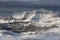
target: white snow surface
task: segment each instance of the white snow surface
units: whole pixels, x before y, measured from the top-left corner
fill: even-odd
[[[60,18],[57,14],[55,15],[56,14],[52,11],[47,11],[42,9],[40,14],[38,18],[39,18],[41,19],[39,21],[34,24],[38,27],[42,27],[46,26],[47,27],[51,27],[52,26],[52,28],[45,30],[38,30],[37,33],[33,32],[28,31],[30,32],[26,32],[16,33],[11,31],[5,30],[0,30],[0,40],[60,40]],[[27,19],[30,21],[32,18],[33,17],[35,16],[35,11],[28,15],[30,17],[28,18],[29,17],[25,18]],[[59,27],[53,28],[53,27],[52,25],[58,26]],[[24,15],[22,13],[23,16],[22,17],[18,16],[18,17],[22,18]],[[16,16],[15,18],[17,18]],[[33,13],[33,14],[32,15],[32,13]],[[15,15],[14,14],[14,16],[15,16]],[[33,16],[30,16],[31,15]],[[40,17],[40,16],[41,16],[42,17]],[[29,19],[29,18],[30,18],[31,19]],[[23,21],[24,21],[24,20],[23,19]],[[25,21],[26,21],[27,20],[25,20]],[[2,23],[3,23],[3,22],[2,21]]]
[[[4,30],[0,30],[0,40],[60,40],[60,28],[52,28],[54,29],[44,30],[38,31],[36,35],[35,32],[27,32],[15,33],[11,31]],[[31,35],[29,34],[32,33]]]

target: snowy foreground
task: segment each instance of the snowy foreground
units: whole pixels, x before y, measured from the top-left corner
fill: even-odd
[[[46,30],[42,30],[38,32],[26,32],[16,33],[9,31],[4,30],[0,30],[0,40],[60,40],[60,28],[51,28],[53,29]]]
[[[25,18],[28,18],[26,20],[22,20],[22,22],[28,22],[28,21],[32,20],[33,16],[34,18],[37,18],[33,20],[33,22],[28,24],[32,24],[32,26],[27,24],[28,26],[26,29],[28,29],[27,31],[29,32],[20,32],[20,33],[12,32],[12,31],[8,31],[8,30],[0,30],[0,40],[60,40],[60,16],[58,16],[58,13],[56,13],[52,11],[44,10],[44,9],[40,10],[40,13],[36,13],[36,11],[32,11],[29,15],[27,14],[27,15],[24,14],[21,18],[24,16],[24,18],[23,19]],[[30,31],[28,31],[30,28],[28,29],[29,26],[31,26],[32,27],[32,29],[35,29],[36,26],[36,31],[35,32],[30,32]],[[21,25],[19,24],[20,26],[17,25],[16,28],[15,28],[15,26],[14,27],[12,26],[12,28],[15,28],[15,29],[18,28],[19,29],[20,27],[25,27],[26,25],[23,24],[24,26],[22,26],[22,24]],[[2,19],[0,20],[1,21],[1,23],[4,23],[5,22],[5,23],[8,23],[7,21],[2,21]],[[20,17],[19,15],[18,17],[15,17],[16,15],[12,16],[16,18]],[[20,20],[16,22],[19,22]],[[37,22],[34,22],[34,21],[37,21]],[[31,15],[33,15],[31,16]],[[38,20],[39,19],[39,21]],[[8,26],[9,27],[9,25]],[[17,27],[17,26],[19,26]],[[24,15],[25,15],[25,16]],[[28,16],[27,15],[28,15]],[[37,19],[37,20],[36,19]],[[16,21],[16,20],[15,20]],[[12,22],[12,21],[11,21]],[[13,21],[14,22],[14,21]],[[10,23],[10,22],[9,22]],[[34,25],[34,26],[33,25]],[[3,27],[3,26],[2,26]],[[23,29],[23,28],[22,28]],[[38,30],[37,30],[38,29]]]

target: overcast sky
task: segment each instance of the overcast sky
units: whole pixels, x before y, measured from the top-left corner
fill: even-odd
[[[36,5],[39,4],[40,5],[60,6],[60,0],[0,0],[0,2],[3,1],[3,2],[8,2],[8,1],[15,1],[15,3],[14,2],[12,4],[14,3],[14,5],[17,4],[18,2],[16,2],[17,1],[21,2],[21,3],[19,3],[21,5],[21,4],[26,4],[26,5],[29,5],[29,4],[36,4]],[[9,5],[10,3],[6,3],[7,4]],[[22,1],[22,2],[21,1]],[[5,3],[4,4],[5,4]]]
[[[23,1],[32,3],[39,4],[44,4],[55,5],[60,5],[60,0],[0,0],[1,1]]]
[[[39,0],[0,0],[1,1],[41,1]]]

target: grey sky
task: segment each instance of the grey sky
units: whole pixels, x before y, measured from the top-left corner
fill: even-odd
[[[45,5],[56,6],[60,6],[60,0],[0,0],[0,2],[3,1],[3,2],[14,1],[16,1],[14,2],[16,3],[13,2],[12,4],[16,5],[15,4],[21,4],[19,5],[23,4],[26,4],[28,7],[29,3],[31,6],[31,4],[40,5]],[[10,4],[11,3],[6,3],[6,4]],[[17,1],[19,1],[19,2],[15,2]],[[21,3],[21,1],[22,1],[22,2]]]
[[[41,1],[39,0],[0,0],[1,1]]]
[[[38,4],[39,4],[42,5],[40,4],[47,5],[45,4],[52,5],[60,5],[60,0],[0,0],[1,1],[23,1],[31,3],[35,4],[33,3]]]

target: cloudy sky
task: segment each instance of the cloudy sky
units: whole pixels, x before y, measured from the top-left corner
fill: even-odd
[[[46,4],[51,5],[60,5],[60,0],[0,0],[1,1],[23,1],[28,2],[34,4],[39,4],[48,5]]]
[[[43,5],[43,6],[47,5],[52,6],[60,6],[60,0],[0,0],[0,6],[5,6],[3,5],[8,6],[6,5],[10,6],[8,5],[12,6],[16,6],[20,5],[21,7],[21,5],[26,6],[30,6],[28,5],[33,6],[33,5],[37,6],[35,5],[39,6]],[[13,2],[12,3],[12,1],[13,1]]]

